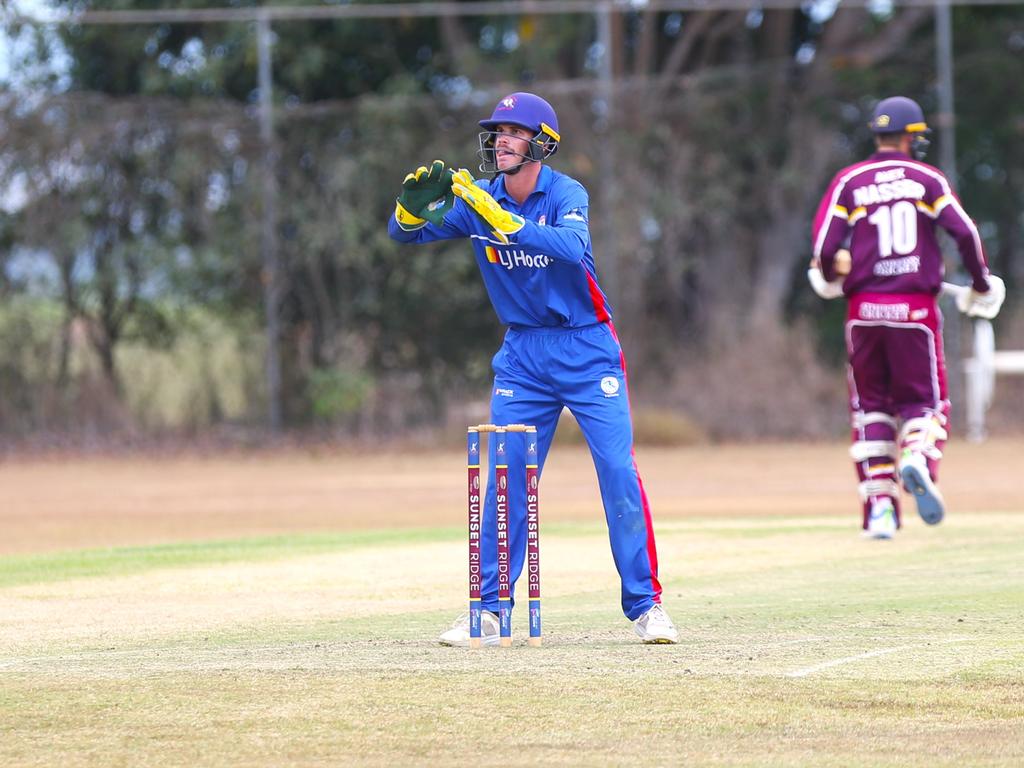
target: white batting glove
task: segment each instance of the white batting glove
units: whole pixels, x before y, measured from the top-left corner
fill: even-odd
[[[813,290],[820,298],[827,299],[834,299],[843,297],[843,287],[844,277],[840,277],[830,282],[826,281],[819,266],[812,266],[807,271],[808,280]]]
[[[961,292],[957,297],[956,301],[958,310],[969,317],[976,317],[986,319],[992,319],[997,316],[1005,299],[1006,290],[1004,281],[997,276],[989,274],[988,279],[991,289],[983,294],[972,289]]]

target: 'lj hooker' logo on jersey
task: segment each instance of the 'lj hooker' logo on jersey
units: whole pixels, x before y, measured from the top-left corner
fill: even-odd
[[[489,245],[484,247],[487,261],[492,264],[499,264],[509,270],[519,267],[533,268],[538,269],[546,268],[550,262],[550,258],[543,254],[531,254],[521,249],[499,249]]]

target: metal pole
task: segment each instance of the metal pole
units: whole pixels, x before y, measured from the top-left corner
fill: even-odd
[[[939,166],[956,189],[957,183],[954,92],[951,6],[949,0],[937,0],[935,8],[935,37],[938,110],[935,121],[939,142]],[[948,397],[952,403],[961,403],[966,387],[963,377],[963,361],[966,356],[962,343],[964,328],[961,315],[947,297],[944,319],[948,329],[944,339],[947,368]],[[947,257],[947,263],[953,258],[951,246],[947,238],[943,243],[943,252]],[[953,414],[957,424],[964,424],[965,420],[955,408]]]
[[[282,416],[280,344],[280,269],[278,259],[276,153],[273,129],[273,103],[271,62],[272,34],[269,17],[261,14],[257,22],[260,138],[263,148],[261,244],[262,268],[262,280],[265,310],[266,355],[265,366],[268,401],[269,428],[276,433],[282,428]]]
[[[938,0],[935,9],[936,37],[936,64],[938,79],[938,102],[939,110],[936,117],[940,146],[940,167],[956,186],[956,160],[954,92],[951,6],[949,0]]]
[[[616,205],[615,185],[608,181],[614,178],[615,166],[614,134],[611,129],[614,116],[614,84],[613,63],[612,6],[610,2],[600,2],[595,8],[597,40],[601,50],[597,96],[593,103],[596,132],[602,142],[598,154],[602,182],[600,188],[601,213],[600,220],[606,223],[601,228],[603,245],[601,253],[595,255],[595,260],[600,272],[601,282],[614,307],[621,309],[616,302],[622,295],[620,280],[615,219]]]

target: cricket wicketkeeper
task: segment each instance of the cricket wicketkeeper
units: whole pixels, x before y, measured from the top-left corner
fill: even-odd
[[[621,579],[621,607],[645,643],[676,643],[679,634],[662,607],[657,556],[650,509],[633,456],[633,437],[624,358],[612,322],[612,310],[597,278],[588,225],[588,194],[579,182],[542,164],[557,151],[560,139],[556,114],[547,101],[531,93],[513,93],[500,100],[479,136],[480,171],[495,175],[489,180],[475,180],[466,169],[454,170],[439,160],[406,176],[388,233],[402,244],[468,237],[498,320],[509,329],[493,361],[494,379],[491,397],[491,421],[496,424],[536,425],[538,466],[542,470],[562,408],[568,407],[580,425],[595,461],[615,564]],[[495,526],[484,524],[482,542],[483,643],[498,644],[498,598]],[[526,505],[513,503],[510,510],[511,579],[514,584],[523,569],[526,543]],[[508,441],[509,488],[525,487],[525,462],[518,441]],[[445,645],[468,645],[469,615],[458,619],[439,639]],[[494,441],[490,441],[492,456],[483,519],[495,520]]]
[[[943,351],[942,318],[936,299],[942,287],[944,267],[936,232],[941,227],[953,238],[972,283],[957,304],[968,315],[991,317],[997,313],[1006,291],[1001,280],[989,273],[978,230],[961,205],[944,174],[922,161],[930,132],[919,104],[899,95],[879,102],[869,125],[875,136],[877,151],[866,160],[838,171],[821,201],[813,225],[813,258],[809,277],[819,295],[843,294],[848,300],[846,335],[852,438],[851,456],[856,464],[865,533],[872,538],[891,539],[900,526],[899,483],[915,498],[920,516],[929,525],[942,521],[945,505],[937,486],[938,468],[947,434],[950,408]]]

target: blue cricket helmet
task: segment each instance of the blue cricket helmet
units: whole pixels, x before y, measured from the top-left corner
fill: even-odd
[[[557,150],[560,140],[557,117],[553,108],[546,100],[534,94],[526,92],[516,92],[502,98],[495,107],[490,118],[478,122],[485,130],[479,134],[480,148],[478,154],[481,159],[480,170],[487,173],[498,173],[494,150],[498,124],[513,124],[533,131],[533,136],[529,141],[528,155],[522,155],[524,161],[541,161],[553,155]],[[515,173],[523,164],[519,164],[505,173]]]
[[[901,96],[896,96],[881,100],[875,109],[869,126],[874,134],[913,133],[931,133],[927,125],[921,108],[914,100]]]
[[[910,146],[913,157],[918,160],[924,160],[931,142],[926,137],[932,132],[925,120],[923,111],[918,103],[901,95],[880,100],[875,109],[869,127],[876,136],[881,135],[909,134],[913,137]]]

